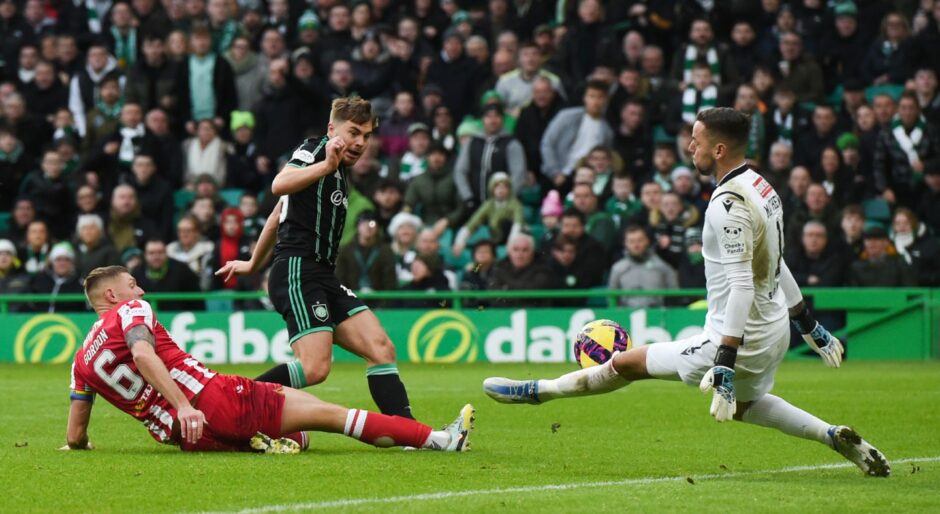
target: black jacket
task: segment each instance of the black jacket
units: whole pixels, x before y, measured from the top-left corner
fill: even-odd
[[[472,108],[476,103],[475,93],[481,72],[476,62],[464,54],[455,60],[446,63],[439,55],[430,65],[427,72],[426,83],[440,86],[444,94],[444,103],[450,109],[454,120],[462,120],[466,114],[470,113]]]
[[[146,271],[146,264],[139,267],[132,273],[139,286],[148,292],[200,292],[199,279],[188,266],[169,257],[166,266],[166,273],[159,278],[151,278]],[[159,307],[161,311],[203,310],[204,306],[203,302],[197,301],[159,301]]]
[[[529,170],[535,171],[537,175],[541,175],[540,171],[542,161],[540,149],[541,139],[551,120],[563,106],[563,101],[557,92],[555,98],[544,112],[532,102],[520,111],[515,130],[515,136],[520,142],[525,150],[526,162]]]
[[[81,278],[76,273],[58,284],[51,271],[47,270],[33,276],[30,285],[30,292],[37,294],[48,294],[56,297],[62,294],[80,294],[84,292]],[[34,310],[38,312],[79,312],[87,310],[85,302],[57,302],[54,297],[50,302],[46,303],[40,302],[34,303]]]
[[[807,255],[801,246],[797,246],[788,251],[785,261],[798,285],[802,287],[837,287],[845,285],[846,275],[849,263],[844,254],[837,250],[833,245],[829,245],[819,257],[811,257]],[[811,275],[818,277],[819,281],[813,285],[807,281]]]

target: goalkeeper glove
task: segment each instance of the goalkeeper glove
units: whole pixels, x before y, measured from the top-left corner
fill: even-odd
[[[704,393],[714,391],[709,413],[719,422],[732,420],[736,410],[736,395],[733,381],[735,372],[733,368],[737,349],[721,344],[716,355],[715,364],[705,375],[700,384],[700,390]]]
[[[823,360],[827,367],[838,368],[841,364],[844,352],[844,348],[840,340],[834,336],[812,317],[808,307],[804,307],[803,311],[792,320],[793,325],[801,334],[804,340]]]

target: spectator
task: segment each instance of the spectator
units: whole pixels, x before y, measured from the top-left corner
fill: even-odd
[[[598,81],[592,81],[587,84],[583,98],[583,107],[573,107],[562,110],[552,119],[543,136],[540,147],[542,158],[541,172],[552,181],[556,187],[562,187],[568,181],[576,166],[577,162],[593,148],[599,145],[610,147],[613,142],[614,133],[604,118],[608,93],[606,84]]]
[[[454,152],[457,149],[455,133],[455,126],[452,114],[446,105],[438,105],[429,111],[432,113],[432,124],[431,133],[433,141],[442,145],[450,152]],[[425,86],[425,92],[432,87],[436,86]],[[517,122],[517,132],[519,131]]]
[[[528,171],[540,179],[546,176],[540,173],[542,161],[541,150],[541,140],[551,121],[561,109],[563,105],[562,97],[557,93],[551,80],[542,76],[538,76],[532,81],[531,102],[520,110],[515,130],[515,135],[524,148]],[[543,185],[543,189],[549,189],[551,184],[546,178]]]
[[[762,56],[758,47],[757,36],[753,25],[750,21],[744,20],[740,20],[735,22],[731,31],[731,44],[728,52],[728,56],[733,64],[731,65],[737,72],[738,76],[744,78],[751,77]]]
[[[238,208],[230,207],[222,210],[221,219],[220,236],[215,245],[209,267],[210,271],[219,269],[232,260],[250,260],[252,255],[252,240],[244,236],[244,222],[242,213]],[[227,281],[223,281],[221,277],[213,275],[213,290],[230,289],[236,289],[237,279],[233,277]]]
[[[0,184],[4,185],[0,189],[0,212],[11,211],[16,195],[15,185],[20,184],[25,174],[29,171],[30,159],[25,153],[25,149],[21,141],[7,129],[0,127]]]
[[[131,66],[127,73],[125,88],[126,101],[138,104],[145,112],[157,107],[173,111],[177,107],[176,88],[177,66],[167,58],[165,42],[160,34],[152,33],[143,34],[142,49],[143,58]]]
[[[10,222],[10,226],[3,237],[11,240],[18,246],[22,246],[26,243],[28,229],[29,225],[36,220],[36,211],[32,200],[26,197],[20,197],[15,201]]]
[[[389,175],[406,184],[413,179],[425,173],[428,167],[428,153],[431,143],[431,137],[430,130],[426,124],[419,122],[408,127],[408,143],[407,150],[400,159],[393,162],[390,167]]]
[[[716,84],[736,84],[739,76],[734,61],[725,48],[717,46],[714,41],[714,33],[711,23],[703,18],[693,20],[690,26],[687,43],[680,46],[672,60],[672,70],[670,74],[672,79],[680,83],[680,88],[685,89],[682,85],[688,86],[692,83],[695,64],[703,62],[709,70]]]
[[[42,270],[32,276],[30,284],[30,292],[34,294],[40,294],[52,296],[47,304],[41,303],[35,304],[35,309],[40,312],[77,312],[86,310],[85,301],[75,302],[71,301],[63,302],[57,302],[57,296],[62,295],[83,293],[82,280],[76,271],[74,251],[69,243],[60,243],[55,245],[49,255],[49,262]]]
[[[750,120],[750,126],[745,157],[761,166],[765,161],[769,139],[768,136],[767,123],[759,107],[759,99],[756,88],[749,84],[743,84],[738,86],[733,108],[746,114]]]
[[[846,1],[836,4],[834,11],[834,31],[827,31],[822,37],[820,48],[821,57],[820,61],[824,74],[825,91],[831,92],[848,78],[861,78],[865,56],[861,49],[866,42],[865,38],[858,29],[858,11],[854,1]]]
[[[454,169],[455,182],[461,199],[473,209],[487,200],[488,183],[494,174],[501,171],[509,175],[512,190],[519,191],[524,185],[526,178],[526,167],[525,154],[521,144],[514,137],[503,132],[503,110],[498,104],[488,104],[483,111],[484,134],[480,136],[473,136],[468,144],[462,147]]]
[[[478,291],[487,289],[487,285],[492,275],[494,265],[496,261],[496,246],[490,239],[480,239],[472,245],[472,261],[466,265],[459,287],[460,290],[468,291]],[[484,306],[489,304],[484,300],[477,300],[472,302],[479,306]]]
[[[0,295],[6,296],[29,292],[30,284],[30,275],[24,272],[22,268],[20,259],[18,258],[16,248],[13,242],[7,239],[0,239]],[[14,303],[7,303],[10,312],[17,312],[22,309],[22,306]]]
[[[215,196],[205,196],[197,194],[197,198],[192,203],[188,213],[197,221],[198,225],[197,229],[202,236],[210,241],[216,241],[221,235],[221,231],[217,214],[221,210],[225,208],[221,202],[217,202]]]
[[[823,149],[817,169],[816,175],[820,178],[820,182],[831,199],[834,207],[838,209],[850,203],[857,203],[860,199],[852,172],[843,164],[841,152],[834,146],[828,146]]]
[[[558,235],[551,243],[550,263],[556,280],[554,288],[567,291],[585,289],[584,285],[577,283],[578,277],[573,267],[577,252],[576,243],[567,237]],[[586,303],[585,299],[577,298],[555,299],[554,306],[580,306]]]
[[[594,192],[597,196],[600,204],[602,204],[612,195],[612,179],[614,175],[623,172],[623,163],[619,155],[614,154],[609,147],[601,146],[597,146],[591,150],[583,160],[581,166],[585,166],[591,168],[594,172],[595,177],[591,185]]]
[[[190,45],[193,53],[181,64],[176,95],[179,105],[178,111],[182,119],[195,121],[210,120],[218,130],[228,125],[230,112],[237,108],[237,94],[234,75],[231,67],[225,59],[212,52],[212,39],[209,30],[204,27],[195,27],[190,34]]]
[[[422,220],[418,216],[404,212],[394,215],[388,227],[388,233],[392,240],[391,245],[396,261],[396,274],[400,287],[410,282],[412,278],[410,264],[415,255],[414,249],[418,232],[423,226]]]
[[[41,272],[46,265],[49,253],[52,247],[51,240],[47,223],[41,220],[37,220],[30,223],[27,228],[25,245],[21,248],[19,257],[23,265],[24,271],[31,275],[35,275]]]
[[[535,248],[532,236],[522,233],[517,233],[510,238],[507,245],[508,256],[495,264],[486,289],[494,291],[533,290],[551,289],[555,283],[552,271],[549,267],[535,258]],[[528,300],[500,298],[493,302],[493,306],[506,307],[534,307],[551,305],[551,301],[547,299],[537,300]]]
[[[787,143],[792,146],[795,142],[795,135],[803,131],[807,124],[806,116],[796,102],[796,93],[785,85],[780,85],[775,90],[773,96],[773,112],[769,119],[769,130],[771,134],[767,139],[775,141]]]
[[[384,242],[373,212],[367,210],[358,216],[356,238],[341,247],[338,255],[336,272],[340,283],[348,286],[358,292],[382,291],[393,290],[397,288],[395,255],[389,245]]]
[[[119,77],[115,73],[102,78],[99,84],[95,102],[83,117],[87,123],[83,135],[83,150],[87,152],[100,146],[104,143],[105,138],[116,130],[120,123],[120,116],[122,108],[122,101]],[[115,151],[107,152],[111,155],[117,152]]]
[[[119,173],[130,172],[135,156],[142,153],[150,154],[158,168],[165,164],[158,154],[159,148],[159,141],[147,131],[143,121],[143,112],[137,103],[126,102],[122,107],[118,125],[113,130],[102,138],[100,148],[93,150],[89,156],[87,166],[97,169],[102,183],[102,189],[109,190],[114,186]]]
[[[562,97],[564,97],[562,83],[558,76],[547,70],[542,65],[542,57],[537,45],[533,43],[525,43],[520,47],[518,57],[518,68],[500,76],[495,88],[504,102],[506,110],[515,116],[519,116],[523,108],[528,105],[533,98],[534,80],[540,77],[545,78],[550,84],[555,93]]]
[[[143,264],[132,272],[139,286],[149,293],[192,293],[200,291],[199,285],[200,281],[196,274],[185,264],[168,257],[167,246],[161,239],[151,239],[145,243]],[[199,310],[203,308],[202,302],[181,300],[162,300],[158,302],[162,311],[176,311]]]
[[[678,288],[678,279],[677,272],[660,258],[656,254],[651,248],[649,237],[643,227],[632,225],[626,229],[624,240],[624,247],[626,251],[624,257],[612,266],[608,283],[608,288],[612,290],[640,290],[673,289]],[[623,306],[638,307],[663,306],[663,297],[650,297],[630,296],[620,298],[618,303]]]
[[[853,262],[861,257],[864,250],[863,233],[865,225],[865,217],[863,209],[858,205],[850,205],[845,207],[842,211],[840,224],[842,237],[841,244],[843,248],[843,252],[848,260]]]
[[[619,120],[614,137],[613,148],[622,158],[625,164],[626,172],[632,174],[634,179],[639,180],[651,166],[651,157],[653,144],[649,129],[646,123],[646,105],[640,101],[633,98],[624,103],[619,112]]]
[[[577,248],[574,268],[578,274],[578,283],[584,284],[588,287],[594,287],[602,285],[604,276],[609,266],[608,255],[601,244],[591,236],[586,233],[586,221],[584,215],[575,209],[569,208],[562,213],[559,234],[575,241]]]
[[[940,90],[938,90],[938,84],[937,71],[930,68],[921,68],[915,73],[914,80],[914,93],[916,94],[922,113],[927,121],[935,126],[940,124]]]
[[[112,193],[110,218],[107,224],[107,230],[109,238],[114,245],[118,252],[123,252],[129,248],[134,247],[140,248],[147,239],[157,233],[157,229],[150,220],[142,215],[140,204],[135,190],[131,185],[123,184],[116,187]]]
[[[136,63],[139,57],[137,21],[134,17],[130,6],[126,3],[115,3],[111,8],[109,13],[110,23],[109,31],[105,35],[110,50],[116,59],[118,69],[126,71]]]
[[[75,266],[79,277],[86,277],[90,271],[98,267],[113,265],[120,263],[120,256],[115,248],[104,236],[104,226],[102,218],[96,214],[87,214],[79,216],[76,226],[77,239],[75,245],[77,252],[75,256]]]
[[[514,197],[511,182],[508,175],[502,172],[496,172],[490,177],[488,186],[489,198],[474,213],[468,221],[458,232],[454,241],[452,252],[455,257],[462,254],[468,240],[480,226],[488,227],[489,234],[496,244],[502,244],[515,233],[521,231],[524,223],[522,203]]]
[[[291,151],[298,141],[303,139],[305,131],[311,124],[308,118],[304,98],[292,87],[288,84],[289,64],[286,59],[276,59],[270,63],[267,73],[267,83],[264,87],[262,97],[253,107],[255,124],[253,135],[258,154],[265,157],[270,163],[275,163],[283,155]],[[269,165],[266,171],[273,176],[278,171]],[[220,184],[225,182],[225,176],[215,175]],[[232,154],[231,150],[227,148],[227,153]]]
[[[250,111],[261,98],[261,93],[265,82],[267,69],[262,64],[257,53],[252,50],[251,43],[248,37],[243,35],[236,35],[233,40],[228,50],[224,53],[224,57],[231,67],[235,80],[236,94],[238,99],[237,110],[242,111]]]
[[[878,226],[873,226],[864,231],[864,251],[860,259],[851,264],[849,285],[856,287],[912,287],[917,284],[915,277],[909,265],[894,250],[884,229]]]
[[[204,235],[199,229],[199,221],[192,215],[186,215],[177,222],[177,240],[166,246],[166,252],[170,258],[186,264],[189,268],[199,279],[198,283],[203,291],[208,290],[212,279],[212,269],[209,263],[215,246],[212,241],[205,240]]]
[[[43,153],[40,169],[32,172],[26,177],[20,187],[20,194],[31,199],[36,207],[37,215],[48,222],[54,238],[59,239],[65,238],[70,234],[71,208],[72,204],[70,191],[66,182],[62,176],[62,163],[58,153],[50,148]]]
[[[232,138],[231,153],[227,157],[226,167],[228,186],[236,188],[240,188],[255,191],[262,189],[263,185],[273,179],[274,164],[267,157],[259,155],[257,146],[253,141],[254,136],[255,118],[251,112],[243,111],[232,111],[230,129],[233,136]],[[259,165],[263,165],[265,170],[263,174],[259,171]]]
[[[154,224],[156,230],[155,234],[167,240],[171,237],[174,211],[173,189],[169,183],[157,174],[157,167],[152,155],[142,153],[135,156],[131,168],[132,174],[125,177],[125,181],[134,187],[138,196],[142,215],[148,219]]]
[[[816,102],[822,98],[824,86],[822,71],[816,61],[810,55],[803,53],[803,39],[798,33],[792,31],[781,34],[779,42],[778,53],[779,57],[776,71],[780,78],[780,84],[785,85],[795,91],[799,102]]]
[[[100,194],[96,188],[90,185],[86,184],[78,187],[75,197],[76,215],[76,222],[78,216],[85,215],[98,215],[103,221],[107,218],[108,212]]]
[[[678,283],[680,288],[705,288],[706,284],[706,280],[704,258],[702,251],[702,230],[697,227],[689,227],[684,234],[685,248],[685,253],[680,261],[678,271]]]
[[[867,82],[877,86],[888,83],[903,84],[911,73],[908,68],[911,40],[908,20],[901,13],[890,13],[882,20],[882,37],[872,43],[865,58],[862,73]]]
[[[929,235],[914,213],[910,209],[903,207],[897,209],[893,219],[892,228],[893,235],[892,242],[899,253],[911,267],[920,287],[937,287],[940,283],[940,243],[935,236]]]
[[[807,189],[805,199],[802,206],[785,222],[786,230],[785,240],[787,246],[794,247],[800,245],[803,228],[807,221],[814,220],[822,222],[826,228],[826,234],[835,234],[839,229],[838,209],[834,206],[824,186],[818,183],[812,183]]]
[[[706,189],[702,181],[696,178],[696,174],[688,168],[681,166],[677,166],[671,174],[672,192],[679,195],[683,205],[688,211],[690,215],[697,214],[695,224],[703,223],[703,218],[702,214],[707,208],[711,195],[711,188]]]
[[[68,107],[68,90],[62,82],[57,79],[54,65],[48,61],[39,61],[36,66],[35,78],[23,91],[30,112],[43,126],[43,132],[47,132],[52,123],[56,112]]]
[[[811,167],[818,164],[823,148],[835,145],[837,136],[836,127],[837,118],[834,110],[831,106],[824,104],[817,104],[814,110],[812,120],[813,127],[805,132],[797,138],[797,142],[794,147],[795,151],[794,160],[797,165]]]
[[[475,61],[464,54],[464,45],[462,36],[455,30],[449,28],[443,36],[443,50],[437,58],[428,67],[426,81],[440,86],[444,94],[444,100],[456,120],[461,120],[468,112],[468,106],[474,105],[474,90],[476,83],[476,78],[480,73],[479,67]]]
[[[183,177],[187,184],[191,186],[198,177],[204,174],[209,174],[218,184],[225,184],[227,179],[227,160],[232,151],[231,145],[219,137],[218,131],[215,124],[210,120],[202,120],[198,122],[196,136],[183,141],[183,150],[185,154],[184,172]]]
[[[682,124],[693,124],[698,113],[705,110],[716,107],[722,101],[719,97],[719,90],[710,67],[706,63],[700,62],[693,65],[691,72],[691,77],[684,90],[677,92],[671,101],[668,117],[664,124],[670,133],[675,133]]]
[[[253,240],[257,239],[266,221],[264,217],[259,215],[259,209],[258,198],[254,193],[246,192],[241,195],[239,202],[239,209],[242,214],[244,222],[244,231],[245,235]]]
[[[612,185],[612,194],[605,204],[605,211],[612,216],[618,228],[618,235],[626,229],[627,221],[634,217],[642,208],[642,204],[634,193],[634,181],[630,175],[622,174],[613,176]]]
[[[656,243],[655,250],[659,257],[676,270],[685,251],[684,235],[687,228],[697,225],[699,218],[699,214],[693,206],[684,205],[680,196],[674,192],[667,192],[662,195],[659,209],[650,215],[650,221]]]
[[[391,220],[402,210],[403,198],[401,185],[396,181],[387,178],[379,180],[372,197],[373,203],[376,208],[376,218],[380,227],[391,236],[390,224]]]
[[[801,287],[836,287],[844,285],[845,262],[842,255],[835,244],[830,244],[827,228],[823,223],[812,219],[803,226],[800,244],[787,250],[786,262],[794,278]]]
[[[447,279],[442,270],[442,261],[439,254],[421,254],[417,255],[411,265],[412,281],[400,289],[404,292],[447,292],[451,290]],[[450,307],[450,302],[433,299],[413,299],[409,300],[399,300],[398,305],[404,308],[429,309]]]
[[[94,107],[96,102],[101,96],[100,87],[104,79],[117,70],[117,61],[109,54],[108,50],[104,44],[96,41],[88,48],[85,67],[77,71],[70,81],[69,98],[69,108],[75,121],[76,128],[80,136],[85,137],[86,133],[86,113]]]
[[[614,242],[619,234],[616,223],[610,214],[599,208],[599,200],[592,187],[591,183],[581,182],[575,184],[573,190],[573,208],[580,212],[586,220],[586,233],[600,244],[608,254],[613,250]]]
[[[920,111],[920,106],[914,94],[905,93],[898,104],[898,113],[892,118],[890,128],[881,131],[876,142],[873,165],[875,188],[889,203],[901,206],[912,205],[915,199],[915,187],[921,180],[926,169],[940,167],[940,136],[935,127],[927,123]]]
[[[427,172],[419,175],[409,182],[405,194],[403,211],[408,212],[419,213],[425,223],[432,227],[439,237],[448,228],[457,228],[464,216],[463,205],[459,198],[454,180],[453,173],[448,164],[448,153],[445,147],[436,142],[431,146],[427,160],[428,164]]]
[[[169,116],[163,109],[155,109],[148,112],[145,117],[145,125],[148,132],[154,136],[155,144],[159,155],[164,164],[160,171],[162,176],[175,188],[181,187],[183,183],[184,156],[180,142],[170,130]]]

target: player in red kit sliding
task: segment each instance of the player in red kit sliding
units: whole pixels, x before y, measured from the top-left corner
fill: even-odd
[[[94,397],[99,395],[119,409],[141,421],[156,440],[166,444],[177,444],[185,451],[262,451],[278,453],[295,453],[301,450],[302,431],[309,430],[340,433],[379,447],[406,446],[446,451],[467,451],[473,411],[469,404],[464,406],[456,420],[441,431],[407,418],[351,409],[325,402],[308,393],[279,385],[214,372],[180,349],[156,318],[149,304],[142,299],[144,292],[124,267],[110,266],[93,270],[85,280],[85,294],[99,317],[76,354],[72,369],[71,400],[68,423],[67,440],[69,449],[91,449],[87,434]]]

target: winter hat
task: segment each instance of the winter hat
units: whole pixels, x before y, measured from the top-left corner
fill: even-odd
[[[0,239],[0,253],[6,252],[16,256],[17,254],[16,248],[13,242],[8,239]]]
[[[500,171],[501,172],[496,172],[491,175],[488,181],[488,190],[492,193],[496,185],[500,183],[506,183],[510,188],[510,192],[512,187],[511,180],[508,174]]]
[[[70,243],[59,243],[54,246],[49,255],[49,260],[53,261],[61,257],[65,257],[73,261],[75,257],[74,251]]]
[[[561,202],[560,195],[557,190],[550,190],[542,202],[540,212],[541,216],[553,216],[557,217],[561,216],[563,209]]]
[[[688,167],[680,165],[673,169],[670,176],[670,181],[675,182],[677,178],[684,176],[694,179],[694,175]]]
[[[836,144],[837,148],[841,151],[847,148],[853,148],[858,149],[860,145],[860,141],[858,137],[854,133],[848,132],[838,137]]]
[[[253,129],[255,125],[255,120],[252,112],[248,111],[232,111],[230,117],[230,128],[233,133],[240,128],[245,127]]]
[[[312,30],[318,30],[321,25],[320,20],[314,12],[310,10],[306,10],[300,17],[298,21],[298,31],[301,31],[309,29]]]
[[[394,238],[398,230],[402,225],[409,224],[413,225],[415,227],[416,231],[421,229],[423,225],[422,219],[412,213],[400,212],[393,217],[389,223],[388,234]]]

